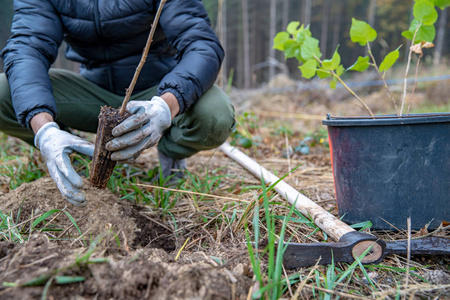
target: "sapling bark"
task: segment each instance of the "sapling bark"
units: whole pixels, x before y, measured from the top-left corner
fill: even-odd
[[[141,59],[137,67],[131,82],[129,86],[126,90],[126,94],[123,101],[120,109],[103,106],[99,115],[99,121],[95,145],[94,155],[92,160],[92,164],[90,172],[90,181],[95,187],[103,189],[105,188],[112,174],[114,168],[117,162],[110,159],[111,154],[112,153],[106,150],[105,145],[114,138],[112,134],[112,129],[131,115],[126,109],[127,104],[130,99],[141,70],[146,61],[147,56],[150,48],[163,7],[167,0],[161,0],[161,1],[154,19]]]

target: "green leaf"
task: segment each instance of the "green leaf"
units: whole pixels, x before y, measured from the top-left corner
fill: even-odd
[[[324,60],[322,65],[325,70],[333,70],[337,69],[341,62],[341,58],[338,52],[338,49],[336,49],[331,60]]]
[[[305,28],[304,28],[303,24],[297,32],[295,37],[296,41],[300,44],[303,44],[304,40],[308,37],[310,37],[312,36],[311,32],[309,28],[309,26]]]
[[[338,67],[335,72],[337,76],[341,76],[345,71],[345,68],[341,65],[339,66]]]
[[[300,24],[300,22],[297,22],[293,21],[295,22],[290,22],[287,27],[287,32],[292,35],[294,35],[297,31],[298,28]]]
[[[356,62],[346,70],[362,72],[364,71],[370,66],[369,61],[370,60],[369,56],[367,56],[363,57],[359,56]]]
[[[301,48],[299,47],[295,49],[295,58],[300,62],[305,62],[301,56]]]
[[[352,18],[352,25],[350,31],[350,35],[352,42],[358,43],[362,46],[364,46],[369,42],[371,42],[375,40],[377,36],[377,34],[376,30],[372,28],[369,24],[363,21],[355,20],[357,19]]]
[[[301,66],[298,68],[301,70],[303,78],[309,79],[315,76],[316,75],[317,65],[317,61],[313,59],[311,59],[309,60]]]
[[[449,6],[450,6],[450,0],[434,0],[434,4],[440,8],[442,10]]]
[[[414,37],[414,33],[419,25],[421,25],[420,26],[417,32],[414,42],[416,44],[423,41],[429,42],[433,42],[434,39],[436,35],[435,25],[424,25],[420,23],[417,19],[414,19],[411,23],[410,28],[406,31],[402,32],[402,36],[412,41],[413,37]]]
[[[436,34],[436,30],[434,25],[422,25],[419,29],[418,34],[417,32],[415,43],[418,43],[424,41],[429,42],[433,42],[435,38]]]
[[[284,51],[285,44],[290,38],[289,34],[286,32],[280,32],[275,36],[274,41],[273,49],[278,49],[276,50]]]
[[[337,80],[334,76],[333,80],[331,80],[329,85],[331,89],[335,89],[337,84]]]
[[[315,38],[308,36],[305,39],[301,48],[301,57],[306,61],[316,58],[320,58],[322,54],[321,53],[319,46],[319,42],[320,41]]]
[[[252,147],[252,143],[251,139],[245,137],[238,139],[238,145],[242,146],[244,148],[248,148]]]
[[[298,44],[293,40],[287,40],[284,46],[284,53],[286,58],[291,58],[295,56],[296,52],[299,48]]]
[[[389,53],[384,59],[380,65],[379,69],[381,73],[386,71],[393,66],[399,57],[400,53],[399,54],[399,49],[400,47],[397,48],[397,49]]]
[[[326,71],[322,69],[317,69],[317,74],[319,78],[324,79],[332,76],[330,71]],[[309,147],[305,147],[308,148],[309,150]],[[303,146],[302,149],[304,149]],[[304,153],[301,151],[300,151],[300,152]]]
[[[438,17],[438,15],[433,3],[428,0],[416,0],[415,5],[414,3],[413,14],[414,16],[417,20],[425,25],[432,25],[437,21]]]

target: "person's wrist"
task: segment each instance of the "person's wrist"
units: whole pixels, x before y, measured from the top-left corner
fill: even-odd
[[[180,106],[179,105],[178,100],[174,94],[167,92],[160,96],[160,98],[161,98],[166,102],[169,107],[171,114],[171,119],[173,120],[180,110]]]
[[[35,115],[30,121],[30,125],[35,135],[37,133],[41,127],[50,122],[52,122],[54,121],[52,115],[46,112],[42,112]]]
[[[35,146],[39,149],[41,149],[42,144],[41,141],[43,139],[47,139],[43,137],[46,136],[47,136],[46,133],[49,129],[50,128],[54,128],[58,130],[59,130],[59,127],[56,122],[47,122],[47,123],[40,127],[35,136],[34,141]]]

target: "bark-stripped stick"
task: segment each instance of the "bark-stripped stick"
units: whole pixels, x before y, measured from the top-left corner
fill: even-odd
[[[345,234],[355,230],[348,225],[337,218],[320,206],[305,196],[283,181],[280,181],[274,188],[277,192],[291,204],[295,206],[301,213],[307,217],[311,216],[313,219],[315,224],[328,234],[332,238],[337,241]],[[219,147],[221,151],[245,168],[256,177],[264,179],[265,183],[273,184],[280,179],[255,161],[239,150],[228,143],[225,143]]]
[[[167,0],[161,0],[160,4],[151,27],[151,30],[147,40],[145,48],[144,48],[142,56],[129,87],[126,90],[126,94],[121,107],[120,113],[121,117],[125,112],[127,104],[129,101],[140,73],[144,64],[145,64],[146,60],[153,38],[163,7]]]

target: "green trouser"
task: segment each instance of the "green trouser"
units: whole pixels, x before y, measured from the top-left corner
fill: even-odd
[[[208,150],[219,146],[227,139],[235,127],[234,110],[229,98],[218,86],[213,86],[192,106],[188,110],[174,118],[171,126],[164,134],[158,144],[158,150],[175,159],[180,159],[188,157],[202,150]],[[58,111],[55,120],[62,128],[71,128],[83,131],[96,133],[98,124],[98,117],[101,106],[120,107],[124,97],[110,92],[88,81],[78,74],[66,70],[56,69],[50,69],[49,73],[53,89],[53,93]],[[33,145],[34,134],[27,128],[23,127],[18,123],[12,104],[9,86],[5,75],[0,73],[0,130],[8,135],[17,137]],[[131,98],[131,100],[150,100],[157,92],[157,85],[148,89],[135,94]]]

